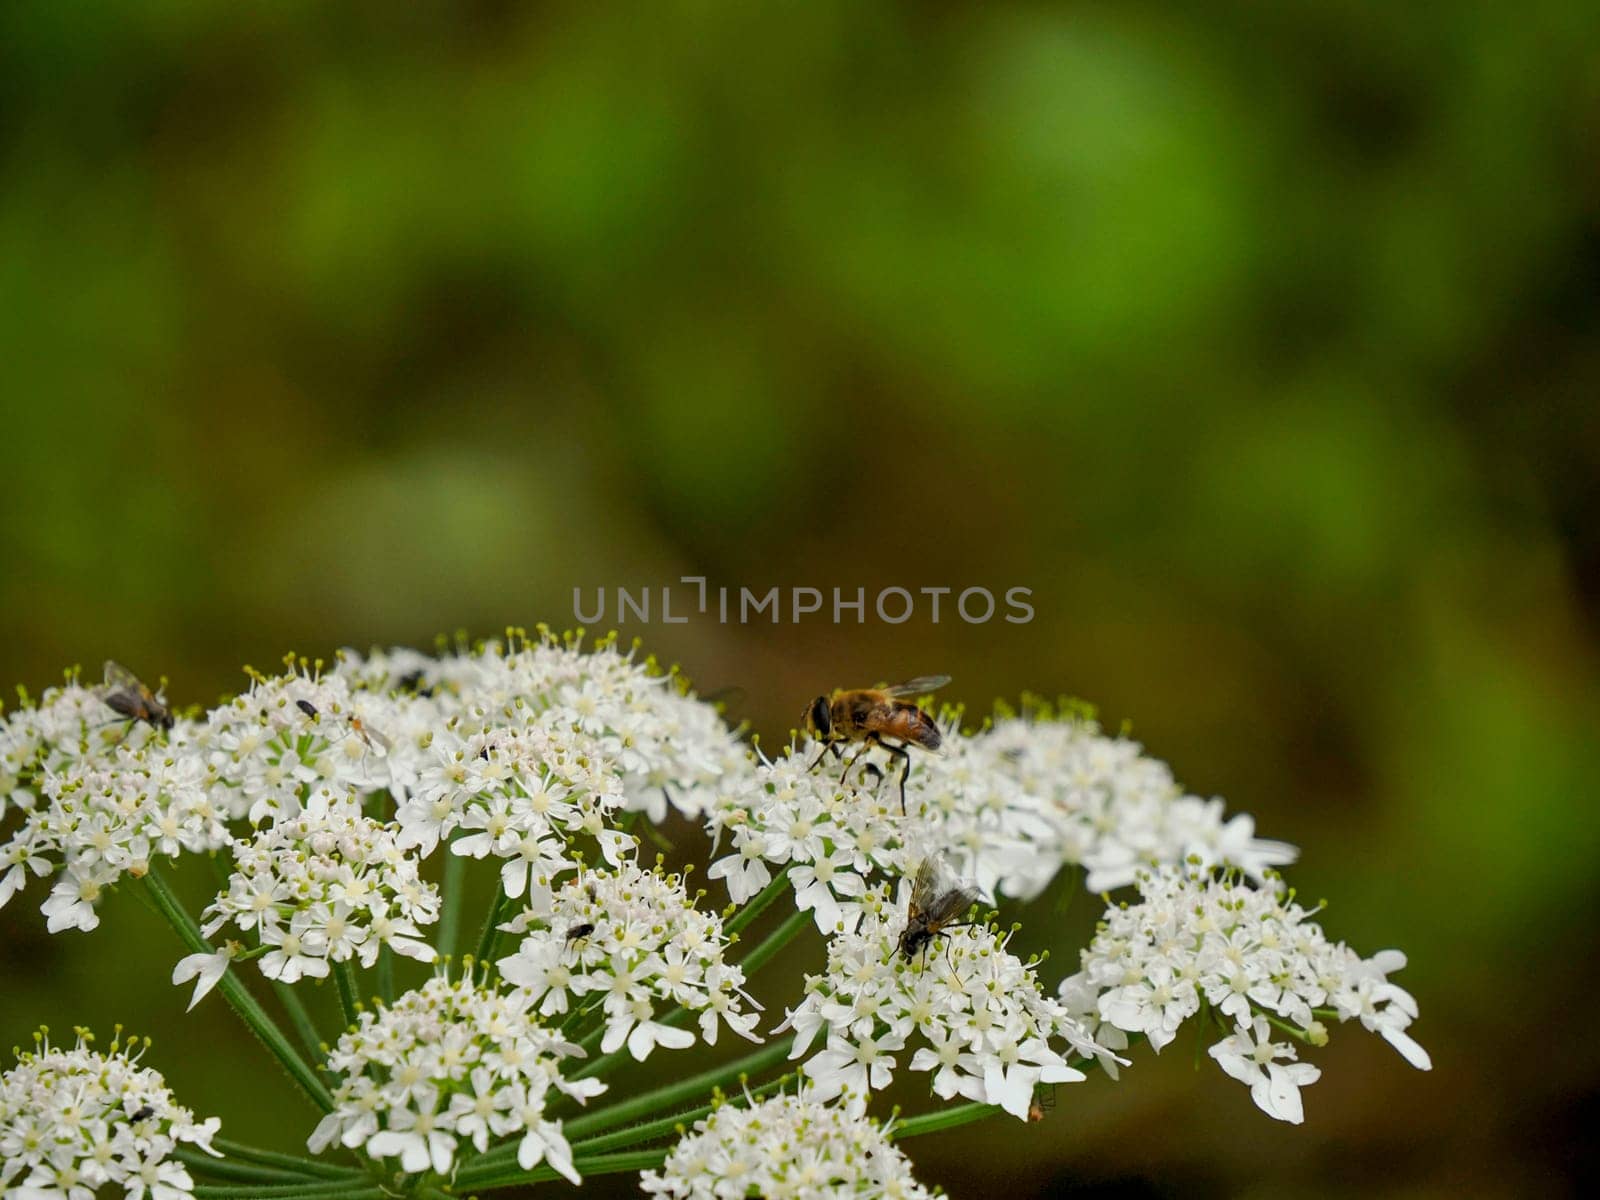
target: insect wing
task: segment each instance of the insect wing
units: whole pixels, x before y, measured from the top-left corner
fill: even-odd
[[[923,860],[914,876],[910,901],[910,913],[914,916],[929,913],[940,894],[948,889],[948,873],[939,854],[932,854]]]
[[[933,692],[948,684],[951,678],[947,675],[932,675],[919,677],[900,683],[888,686],[884,690],[890,697],[901,698],[912,697]]]
[[[144,684],[127,668],[112,660],[107,660],[104,665],[104,684],[109,691],[125,691],[137,696],[150,694]]]
[[[938,894],[924,913],[924,917],[930,929],[935,930],[945,925],[966,912],[978,896],[978,889],[974,886],[962,883]]]

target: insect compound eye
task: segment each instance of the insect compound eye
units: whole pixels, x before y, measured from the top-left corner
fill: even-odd
[[[831,721],[829,704],[826,697],[818,696],[811,704],[809,715],[810,722],[820,735],[827,736],[831,731]]]

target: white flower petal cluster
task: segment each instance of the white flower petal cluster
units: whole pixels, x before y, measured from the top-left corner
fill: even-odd
[[[143,876],[154,857],[175,857],[185,851],[216,850],[230,840],[224,813],[215,806],[205,765],[181,747],[132,740],[100,749],[97,754],[60,759],[35,777],[36,796],[30,792],[19,827],[0,852],[0,907],[21,889],[29,872],[40,876],[61,870],[52,892],[41,906],[51,933],[66,929],[93,930],[99,923],[96,904],[105,889],[126,874]]]
[[[502,977],[528,991],[543,1016],[589,1007],[600,1009],[606,1024],[601,1050],[609,1054],[625,1044],[633,1058],[643,1060],[658,1045],[677,1050],[694,1044],[694,1034],[660,1020],[675,1005],[697,1014],[701,1036],[708,1045],[716,1043],[720,1024],[753,1042],[761,1040],[754,1032],[758,1014],[743,1007],[754,1002],[743,990],[744,971],[723,959],[729,944],[719,917],[696,910],[680,876],[627,863],[612,871],[588,872],[551,892],[547,883],[533,889],[530,906],[502,928],[522,937],[517,952],[497,962]]]
[[[235,868],[226,888],[206,910],[203,928],[208,937],[229,924],[254,934],[260,945],[269,948],[258,963],[266,977],[291,984],[304,976],[326,977],[330,963],[357,959],[368,968],[376,962],[381,945],[421,961],[433,961],[434,951],[421,937],[419,926],[437,922],[440,902],[436,887],[420,878],[417,860],[398,845],[396,828],[362,815],[358,800],[317,789],[299,812],[234,843]]]
[[[1032,878],[1019,879],[1009,893],[1027,898],[1040,892],[1061,865],[1080,863],[1087,869],[1087,889],[1096,893],[1130,885],[1140,869],[1192,860],[1208,865],[1235,866],[1259,880],[1267,869],[1292,863],[1298,855],[1293,845],[1254,837],[1254,820],[1244,813],[1225,818],[1223,801],[1184,794],[1166,764],[1145,754],[1136,741],[1105,736],[1091,720],[1001,719],[981,738],[994,772],[1018,781],[1035,815],[1047,822],[1053,836],[1035,841],[1039,860]]]
[[[624,802],[630,811],[644,811],[656,823],[664,819],[669,805],[690,817],[700,816],[723,776],[748,769],[748,753],[714,707],[688,693],[677,675],[660,673],[652,659],[636,660],[634,650],[621,651],[613,638],[602,639],[586,651],[577,637],[560,638],[544,632],[536,639],[513,637],[508,645],[495,643],[429,660],[404,651],[378,652],[366,658],[347,655],[344,671],[361,680],[429,693],[445,715],[459,715],[464,737],[488,724],[501,728],[518,726],[547,711],[559,714],[560,723],[587,740],[592,758],[611,764],[621,778]]]
[[[624,801],[621,776],[590,737],[572,729],[558,709],[536,713],[516,710],[509,714],[478,713],[455,717],[434,739],[411,796],[397,811],[401,845],[429,855],[444,841],[456,856],[501,859],[501,885],[510,898],[521,897],[531,879],[577,867],[567,846],[574,837],[596,838],[607,861],[619,862],[634,848],[634,839],[610,824]]]
[[[853,904],[875,877],[900,875],[930,848],[940,849],[987,893],[1035,899],[1066,865],[1084,864],[1088,888],[1099,892],[1131,884],[1140,868],[1184,861],[1238,866],[1256,879],[1273,866],[1294,861],[1294,847],[1256,838],[1249,815],[1224,816],[1223,802],[1184,795],[1167,766],[1127,739],[1104,737],[1090,721],[1006,718],[974,734],[963,733],[952,718],[942,727],[943,745],[935,754],[914,749],[901,813],[898,764],[878,749],[858,760],[859,746],[841,746],[843,760],[823,752],[819,743],[804,740],[781,756],[725,781],[711,803],[707,823],[720,844],[725,837],[731,851],[713,864],[708,876],[726,880],[731,899],[741,903],[769,881],[776,867],[795,865],[790,875],[801,907],[812,910],[824,933],[853,918]]]
[[[248,690],[209,712],[194,741],[222,783],[232,814],[257,825],[279,817],[294,817],[312,791],[322,784],[343,791],[390,793],[397,804],[408,794],[440,716],[430,700],[410,694],[353,690],[348,679],[336,672],[296,671],[273,677],[256,676]]]
[[[1234,1031],[1209,1051],[1228,1074],[1250,1085],[1257,1105],[1276,1118],[1297,1123],[1303,1118],[1298,1089],[1316,1080],[1318,1068],[1297,1062],[1293,1043],[1272,1041],[1274,1028],[1312,1045],[1323,1045],[1327,1036],[1324,1020],[1358,1021],[1390,1042],[1413,1067],[1431,1069],[1429,1057],[1406,1030],[1419,1011],[1413,997],[1386,977],[1405,965],[1405,955],[1389,949],[1365,960],[1342,942],[1334,943],[1275,877],[1253,887],[1231,872],[1221,878],[1191,865],[1165,868],[1138,877],[1139,903],[1109,907],[1090,947],[1082,952],[1082,970],[1062,983],[1062,998],[1070,1008],[1099,1025],[1096,1036],[1105,1044],[1122,1044],[1116,1034],[1142,1034],[1157,1052],[1175,1038],[1179,1026],[1206,1006],[1225,1019]]]
[[[919,854],[904,841],[918,827],[900,815],[896,794],[888,787],[861,786],[855,773],[841,783],[839,767],[810,769],[802,747],[729,782],[712,800],[708,823],[718,844],[727,843],[730,852],[712,863],[707,877],[724,880],[731,899],[742,905],[770,882],[776,868],[788,867],[798,906],[813,913],[819,930],[829,934],[842,925],[851,928],[858,918],[857,908],[873,875],[901,875]]]
[[[826,972],[806,980],[806,997],[784,1022],[797,1032],[792,1058],[802,1058],[820,1034],[827,1043],[804,1064],[811,1097],[822,1101],[849,1093],[849,1105],[860,1111],[869,1093],[888,1087],[904,1051],[911,1047],[910,1070],[932,1073],[932,1092],[946,1100],[957,1095],[998,1106],[1025,1120],[1036,1086],[1083,1080],[1084,1074],[1069,1064],[1068,1053],[1084,1059],[1103,1051],[1064,1005],[1040,992],[1033,967],[1006,950],[1007,937],[982,924],[946,928],[916,960],[907,960],[898,947],[907,922],[907,894],[893,904],[881,888],[864,897],[859,925],[830,939]]]
[[[795,1200],[842,1200],[847,1197],[869,1197],[875,1200],[925,1200],[937,1194],[915,1180],[908,1159],[890,1140],[889,1131],[864,1116],[853,1115],[844,1107],[789,1095],[779,1095],[753,1105],[723,1104],[693,1126],[672,1149],[660,1170],[643,1172],[640,1185],[645,1194],[677,1200],[723,1200],[754,1195]]]
[[[580,1182],[561,1123],[545,1115],[553,1090],[583,1102],[606,1089],[597,1079],[569,1082],[560,1074],[563,1059],[583,1052],[537,1022],[525,992],[493,992],[464,978],[453,981],[441,976],[373,1011],[365,1011],[328,1056],[328,1066],[341,1076],[333,1111],[324,1117],[308,1140],[308,1149],[317,1154],[336,1142],[378,1158],[396,1158],[403,1173],[449,1175],[465,1144],[481,1152],[502,1139],[518,1138],[518,1162],[525,1170],[545,1161],[574,1183]]]
[[[54,1048],[41,1030],[34,1050],[20,1054],[17,1063],[0,1078],[0,1195],[7,1200],[85,1200],[93,1195],[170,1200],[192,1196],[193,1180],[173,1153],[179,1143],[191,1144],[220,1157],[210,1144],[221,1122],[215,1117],[197,1123],[191,1111],[178,1105],[160,1073],[137,1064],[149,1042],[113,1042],[106,1054],[93,1049],[93,1035],[80,1029],[73,1049]]]

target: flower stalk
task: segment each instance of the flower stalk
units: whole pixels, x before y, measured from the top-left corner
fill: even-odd
[[[222,974],[218,986],[229,1004],[257,1038],[279,1062],[310,1099],[325,1112],[333,1108],[332,1096],[317,1074],[305,1061],[233,971],[229,969]],[[143,878],[147,893],[192,953],[210,954],[216,952],[202,935],[197,925],[156,869],[152,868]]]

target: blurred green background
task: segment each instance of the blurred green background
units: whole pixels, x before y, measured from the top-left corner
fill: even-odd
[[[280,655],[572,619],[572,587],[659,586],[693,574],[733,587],[1031,586],[1034,622],[624,626],[707,688],[740,687],[733,713],[774,738],[825,688],[938,670],[972,709],[1026,689],[1091,698],[1203,794],[1217,793],[1305,851],[1292,881],[1333,903],[1326,926],[1364,951],[1405,947],[1435,1072],[1421,1076],[1359,1029],[1336,1030],[1301,1129],[1274,1124],[1185,1043],[1126,1076],[1070,1088],[1044,1124],[993,1123],[910,1146],[921,1177],[960,1196],[1009,1195],[1560,1195],[1592,1175],[1600,1052],[1587,999],[1595,986],[1600,573],[1600,19],[1580,0],[1382,6],[1347,3],[544,5],[477,3],[72,4],[10,0],[0,8],[0,348],[5,494],[0,503],[0,677],[41,688],[69,664],[117,656],[185,702],[210,701]],[[292,1092],[213,1000],[188,1019],[165,977],[178,945],[127,895],[108,904],[101,934],[44,936],[37,884],[0,914],[0,1044],[40,1023],[124,1022],[158,1037],[151,1061],[234,1136],[287,1147],[309,1126]],[[1046,903],[1024,913],[1029,946],[1056,946],[1051,979],[1068,969],[1094,907],[1080,898],[1064,921]]]

